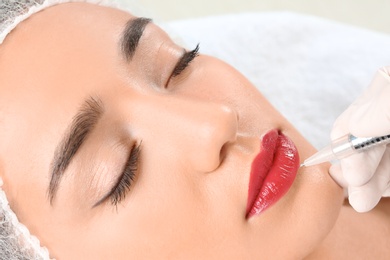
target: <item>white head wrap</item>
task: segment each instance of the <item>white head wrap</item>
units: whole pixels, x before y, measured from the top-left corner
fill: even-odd
[[[6,196],[4,192],[1,188],[3,183],[0,177],[0,259],[11,259],[9,260],[18,259],[50,259],[49,254],[47,249],[40,246],[40,243],[38,239],[30,234],[27,228],[19,222],[14,212],[10,208]]]
[[[0,177],[0,259],[14,260],[27,259],[25,260],[38,259],[50,259],[48,251],[46,248],[40,246],[40,242],[36,237],[32,236],[26,227],[18,221],[17,217],[10,207],[5,193],[2,189],[3,182]],[[104,5],[107,6],[117,6],[112,1],[98,0],[0,0],[0,45],[2,44],[8,34],[22,21],[26,19],[33,14],[45,8],[58,4],[70,2],[86,2]]]
[[[86,2],[104,5],[109,6],[114,6],[113,1],[101,0],[0,0],[0,45],[4,41],[5,37],[22,21],[26,19],[33,14],[41,10],[51,6],[63,3],[74,2]]]

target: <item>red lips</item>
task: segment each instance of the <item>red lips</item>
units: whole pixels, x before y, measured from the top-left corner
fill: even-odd
[[[277,130],[276,129],[268,132],[263,136],[259,153],[255,158],[252,164],[250,176],[246,216],[247,218],[261,213],[279,200],[290,188],[296,176],[299,165],[299,156],[297,150],[293,142],[286,136]]]

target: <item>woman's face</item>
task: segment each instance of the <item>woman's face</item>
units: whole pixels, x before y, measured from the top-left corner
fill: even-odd
[[[286,194],[260,214],[247,216],[248,192],[252,162],[264,147],[263,135],[278,131],[295,143],[301,159],[305,159],[316,150],[293,128],[241,74],[220,60],[200,54],[185,69],[186,61],[192,60],[194,52],[187,53],[154,24],[119,10],[83,3],[73,3],[54,6],[36,14],[20,24],[7,38],[0,50],[0,62],[1,174],[10,203],[19,218],[50,252],[56,259],[156,259],[179,258],[251,259],[302,258],[316,247],[333,226],[342,202],[342,191],[328,176],[327,165],[299,169],[294,182]]]

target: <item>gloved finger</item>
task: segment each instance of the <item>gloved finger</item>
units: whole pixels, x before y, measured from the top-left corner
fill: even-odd
[[[354,102],[355,112],[351,115],[348,127],[353,135],[361,137],[376,136],[388,135],[390,132],[390,78],[388,68],[381,68],[376,75],[373,81],[366,92]]]
[[[390,197],[390,183],[389,183],[387,188],[383,194],[382,193],[382,197]]]
[[[333,180],[339,185],[344,188],[347,188],[349,184],[348,183],[345,179],[342,172],[341,165],[339,164],[333,164],[329,169],[329,173]]]
[[[351,205],[356,211],[361,212],[365,212],[370,210],[376,206],[382,196],[389,187],[390,173],[389,169],[390,165],[390,150],[387,150],[384,155],[374,175],[370,181],[362,186],[356,187],[351,186],[348,190],[349,196],[349,201]]]
[[[368,182],[373,176],[379,165],[386,150],[386,146],[378,146],[362,152],[343,159],[340,162],[343,175],[344,178],[349,185],[350,186],[354,186],[356,187],[361,186]]]
[[[382,196],[379,192],[371,187],[367,183],[367,187],[366,185],[361,187],[351,187],[348,189],[349,201],[350,205],[358,212],[365,212],[369,211],[375,207],[377,205],[380,200]]]
[[[333,125],[331,133],[331,139],[334,140],[345,135],[349,133],[349,121],[351,116],[357,108],[352,104],[336,119]]]
[[[390,148],[387,148],[381,161],[375,174],[381,175],[381,177],[377,178],[382,182],[378,184],[379,190],[382,191],[382,197],[390,197]]]
[[[369,103],[363,105],[356,109],[355,113],[351,116],[348,127],[353,135],[360,137],[378,136],[382,136],[390,134],[390,85],[386,94],[384,93],[378,97],[374,99]]]

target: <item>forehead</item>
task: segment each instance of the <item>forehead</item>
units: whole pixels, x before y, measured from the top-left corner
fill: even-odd
[[[101,76],[113,74],[109,69],[117,66],[113,62],[117,60],[118,54],[118,42],[125,23],[134,16],[116,9],[85,3],[68,3],[53,6],[35,14],[17,26],[5,40],[0,49],[0,69],[1,73],[0,82],[0,100],[3,105],[25,108],[31,105],[44,104],[51,101],[56,102],[55,97],[60,90],[62,95],[78,96],[88,85],[93,85],[93,79]]]
[[[21,22],[9,35],[6,39],[10,42],[9,38],[14,38],[18,36],[24,36],[23,40],[28,40],[45,38],[48,34],[55,38],[50,40],[55,40],[57,31],[62,32],[64,37],[68,34],[76,34],[89,31],[93,32],[95,28],[100,30],[101,34],[105,30],[109,30],[116,26],[121,26],[124,21],[128,20],[134,16],[127,12],[118,9],[87,3],[76,3],[65,3],[46,8],[32,15],[24,21]],[[24,32],[24,34],[19,33]]]
[[[7,91],[12,87],[12,94],[18,95],[30,91],[37,92],[46,86],[52,88],[62,82],[81,73],[79,68],[83,68],[83,73],[92,72],[91,62],[108,59],[118,56],[118,42],[125,23],[134,16],[116,9],[85,3],[68,3],[53,6],[35,14],[17,26],[6,39],[0,47],[0,67],[2,72],[1,83],[2,96],[7,95]],[[96,65],[102,62],[95,62]],[[100,68],[95,66],[95,70]]]
[[[6,164],[12,167],[19,167],[21,172],[28,172],[20,162],[34,161],[33,157],[46,158],[42,165],[49,166],[54,147],[84,98],[99,87],[114,84],[120,80],[117,74],[119,49],[118,45],[122,31],[127,21],[135,17],[130,14],[121,10],[85,3],[70,3],[53,6],[35,14],[18,25],[8,36],[0,47],[0,143],[0,158],[7,158]],[[37,151],[44,151],[45,154],[37,154]],[[47,169],[38,169],[42,172],[47,172]]]

